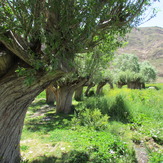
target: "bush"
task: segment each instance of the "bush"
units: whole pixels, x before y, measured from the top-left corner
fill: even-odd
[[[107,129],[109,124],[108,123],[109,116],[105,115],[102,115],[101,111],[98,109],[90,110],[92,109],[87,109],[80,111],[80,113],[73,118],[72,117],[71,124],[73,127],[78,125],[79,126],[83,126],[97,130],[103,130]]]
[[[78,110],[82,110],[86,108],[91,109],[97,108],[98,109],[104,114],[107,114],[108,112],[109,107],[108,106],[108,101],[106,97],[102,96],[93,96],[95,97],[90,97],[88,98],[81,104],[77,107]]]

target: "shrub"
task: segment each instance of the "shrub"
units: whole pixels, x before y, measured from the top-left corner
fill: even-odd
[[[92,97],[88,98],[85,100],[83,105],[85,105],[82,107],[86,108],[95,109],[93,108],[98,108],[103,114],[107,114],[108,112],[108,108],[109,110],[108,105],[108,99],[107,101],[106,97],[102,96],[95,96],[97,97]]]
[[[80,112],[80,113],[73,118],[72,117],[71,124],[73,126],[77,126],[77,125],[81,126],[85,126],[89,128],[92,128],[96,130],[103,130],[107,129],[109,124],[108,123],[109,116],[105,115],[102,115],[101,111],[98,109],[90,110],[92,109],[86,109],[81,111]]]

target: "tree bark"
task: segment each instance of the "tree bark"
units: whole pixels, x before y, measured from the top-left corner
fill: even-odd
[[[1,100],[0,107],[0,162],[3,163],[19,163],[20,159],[20,150],[19,146],[24,120],[27,110],[28,107],[37,95],[47,87],[50,83],[50,79],[55,79],[55,76],[51,77],[47,75],[38,77],[36,82],[32,83],[34,84],[30,86],[25,85],[24,82],[24,77],[17,77],[16,74],[9,74],[2,78],[1,80],[0,78],[0,102]],[[59,76],[59,74],[56,74],[56,80]]]
[[[83,86],[80,87],[76,89],[74,99],[77,101],[81,101],[82,100]]]
[[[108,84],[109,82],[110,88],[110,89],[114,89],[113,83],[109,81]]]
[[[71,112],[72,101],[72,97],[75,90],[72,86],[72,88],[68,86],[64,86],[60,87],[57,91],[56,104],[56,109],[57,113],[61,113],[68,114]]]
[[[107,82],[105,80],[104,82],[100,82],[97,86],[96,93],[98,95],[102,93],[102,89],[106,84]]]
[[[126,83],[118,82],[117,85],[118,88],[122,88]]]
[[[46,89],[46,103],[50,105],[54,105],[55,99],[55,95],[54,92],[55,94],[55,89],[53,85],[54,84],[50,84]]]
[[[73,94],[77,88],[83,86],[84,84],[87,80],[88,79],[83,79],[82,81],[80,80],[70,83],[66,83],[64,86],[63,84],[57,89],[56,90],[55,97],[56,95],[56,109],[57,113],[61,113],[68,114],[72,112],[72,100]]]
[[[141,88],[144,89],[145,89],[145,83],[141,83]]]
[[[141,89],[142,87],[140,82],[134,81],[136,82],[129,82],[127,83],[127,87],[131,89]]]
[[[94,83],[90,83],[87,87],[86,91],[85,92],[85,96],[89,97],[87,96],[89,96],[90,89],[96,85]]]

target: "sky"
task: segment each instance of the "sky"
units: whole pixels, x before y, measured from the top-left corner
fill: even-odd
[[[159,10],[159,11],[156,16],[147,22],[144,23],[139,26],[142,27],[150,27],[155,26],[162,27],[163,29],[163,0],[160,0],[160,2],[156,2],[151,6],[154,7]]]

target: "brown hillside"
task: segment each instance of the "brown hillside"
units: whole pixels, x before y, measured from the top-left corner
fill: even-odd
[[[142,28],[133,29],[130,34],[128,34],[127,38],[128,44],[124,47],[119,49],[118,52],[120,54],[126,53],[130,54],[134,54],[138,56],[141,61],[146,60],[150,61],[152,65],[156,67],[158,74],[158,78],[157,82],[163,82],[163,28],[159,27],[140,27]]]

